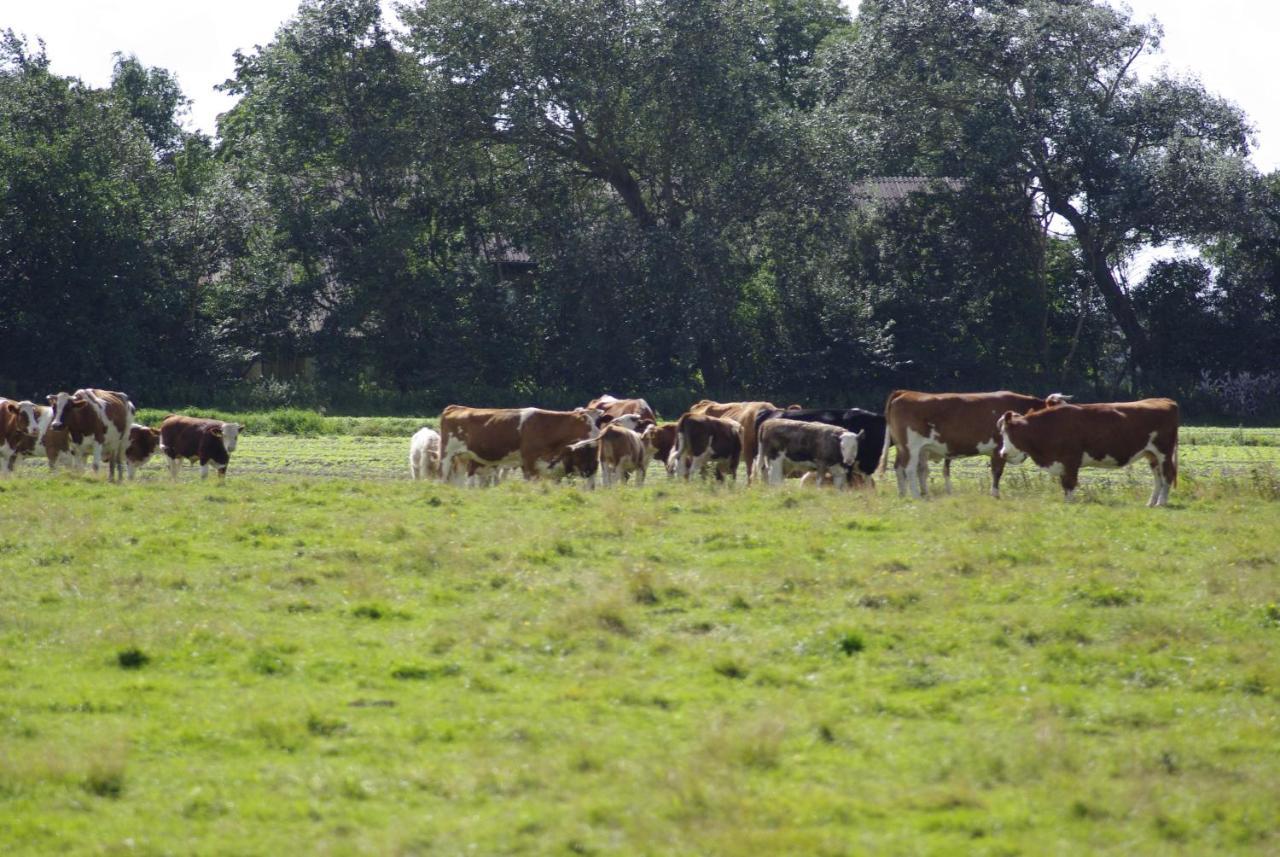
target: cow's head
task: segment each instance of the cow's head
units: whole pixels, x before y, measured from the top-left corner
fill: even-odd
[[[1025,422],[1025,417],[1009,409],[997,421],[997,429],[1001,436],[1001,446],[998,452],[1008,463],[1018,464],[1025,460],[1027,454],[1016,447],[1010,437],[1010,429]]]
[[[50,425],[51,429],[60,431],[65,428],[65,422],[69,410],[78,410],[88,406],[88,402],[78,394],[74,395],[63,392],[51,394],[46,398],[53,411],[53,417]]]
[[[1069,403],[1073,396],[1060,393],[1053,393],[1045,398],[1045,407],[1052,407]]]
[[[602,427],[612,421],[612,418],[605,416],[601,410],[593,408],[582,408],[575,411],[584,419],[588,427],[588,438],[593,439],[599,436]]]
[[[846,431],[841,434],[839,440],[841,453],[843,464],[847,467],[853,466],[856,462],[860,444],[865,434],[865,429],[855,433]]]
[[[613,425],[620,426],[638,432],[642,430],[641,424],[642,420],[638,415],[632,414],[627,414],[621,416],[613,417],[611,423]],[[610,418],[606,416],[601,420],[607,420]]]
[[[243,427],[241,424],[235,423],[224,422],[218,427],[211,432],[216,436],[222,439],[224,447],[228,453],[235,451],[239,433]]]

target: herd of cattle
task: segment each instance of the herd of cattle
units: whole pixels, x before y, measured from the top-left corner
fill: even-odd
[[[791,474],[837,487],[874,486],[874,474],[885,469],[889,446],[896,448],[894,467],[900,494],[921,497],[927,493],[929,461],[942,459],[946,491],[951,491],[950,463],[953,458],[990,455],[993,495],[998,497],[1003,466],[1029,459],[1058,476],[1068,500],[1077,486],[1081,466],[1123,467],[1141,458],[1150,465],[1156,483],[1148,505],[1165,505],[1177,474],[1178,405],[1170,399],[1078,405],[1059,393],[1040,398],[1005,391],[967,394],[896,391],[887,399],[883,415],[860,409],[779,408],[768,402],[698,402],[675,422],[660,423],[644,399],[621,399],[605,395],[569,412],[536,408],[492,409],[451,405],[442,412],[439,431],[424,427],[410,440],[410,469],[414,479],[435,478],[463,484],[491,484],[517,466],[527,478],[576,476],[593,486],[597,473],[605,486],[626,480],[632,473],[641,484],[651,459],[663,463],[669,475],[686,479],[709,468],[718,480],[735,479],[740,461],[745,464],[746,478],[778,483]],[[237,423],[170,415],[155,429],[134,423],[135,406],[124,393],[95,389],[49,395],[47,405],[0,398],[0,473],[11,472],[23,457],[44,452],[52,471],[61,465],[79,471],[91,455],[95,473],[106,460],[109,480],[131,477],[157,450],[166,457],[175,480],[182,460],[198,461],[205,477],[212,461],[223,478],[241,428]]]
[[[410,470],[415,479],[430,477],[468,484],[492,484],[509,468],[519,467],[525,477],[578,475],[591,484],[597,472],[607,486],[634,472],[641,483],[650,459],[663,463],[669,475],[687,478],[709,465],[718,480],[735,478],[740,460],[748,478],[779,484],[789,474],[842,486],[874,485],[874,474],[885,469],[889,446],[896,448],[894,467],[900,494],[921,497],[927,493],[929,461],[942,459],[946,491],[951,492],[950,460],[979,454],[991,456],[992,494],[998,497],[1003,466],[1028,459],[1058,476],[1068,500],[1076,489],[1081,466],[1122,467],[1142,458],[1150,465],[1155,484],[1148,506],[1165,505],[1177,474],[1178,405],[1169,399],[1078,405],[1059,393],[1040,398],[1005,391],[967,394],[894,391],[888,398],[882,415],[861,409],[779,408],[770,402],[698,402],[675,422],[659,423],[644,399],[620,399],[606,395],[570,412],[533,408],[495,409],[448,406],[442,414],[439,431],[422,428],[410,442]]]
[[[70,393],[62,392],[48,396],[48,405],[0,398],[0,473],[11,473],[22,458],[44,452],[51,471],[61,466],[80,472],[91,455],[95,474],[105,460],[108,465],[108,480],[120,480],[127,471],[129,478],[159,450],[168,458],[172,478],[176,478],[181,460],[198,460],[205,476],[212,461],[221,477],[225,476],[230,454],[236,448],[239,424],[170,414],[157,429],[134,423],[135,406],[124,392],[85,388]]]

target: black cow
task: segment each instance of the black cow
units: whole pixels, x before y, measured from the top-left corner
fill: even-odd
[[[873,475],[879,465],[887,434],[887,423],[883,415],[857,408],[842,409],[836,408],[809,408],[805,409],[779,409],[763,410],[757,414],[755,430],[757,437],[761,426],[768,420],[777,418],[834,425],[854,433],[863,432],[858,447],[855,473],[863,478],[869,485],[874,486]]]

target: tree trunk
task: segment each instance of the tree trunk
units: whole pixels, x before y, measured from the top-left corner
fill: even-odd
[[[1138,318],[1130,300],[1117,281],[1109,265],[1106,252],[1099,237],[1075,208],[1060,198],[1050,194],[1049,199],[1052,210],[1070,223],[1083,252],[1091,275],[1109,311],[1118,325],[1129,346],[1132,360],[1139,368],[1150,369],[1153,364],[1150,341]]]

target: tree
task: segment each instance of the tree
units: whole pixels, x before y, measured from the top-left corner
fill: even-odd
[[[912,0],[864,0],[859,10],[859,37],[851,44],[848,67],[860,71],[846,78],[841,96],[849,112],[879,148],[888,146],[898,164],[910,163],[916,168],[1016,183],[1069,226],[1079,244],[1094,283],[1140,366],[1156,363],[1149,338],[1114,267],[1139,247],[1177,240],[1202,240],[1223,229],[1246,191],[1249,125],[1237,107],[1207,92],[1198,82],[1159,75],[1143,80],[1134,69],[1140,58],[1157,50],[1161,31],[1156,23],[1134,23],[1127,14],[1096,0]]]

